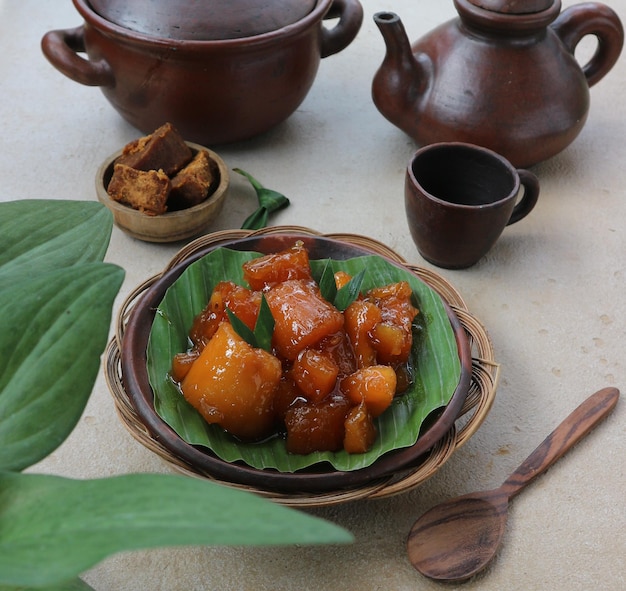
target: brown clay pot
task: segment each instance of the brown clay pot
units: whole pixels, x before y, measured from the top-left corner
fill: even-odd
[[[378,13],[373,17],[386,42],[386,56],[373,80],[372,95],[376,106],[383,115],[421,145],[450,141],[467,142],[487,147],[503,155],[516,167],[527,167],[559,153],[575,139],[585,124],[589,107],[589,88],[599,81],[613,66],[621,53],[624,37],[622,24],[613,10],[599,3],[589,2],[569,7],[561,12],[561,0],[453,0],[459,16],[439,26],[411,45],[400,18],[393,12]],[[577,45],[587,34],[598,38],[597,51],[581,68],[574,55]]]
[[[243,140],[268,130],[289,117],[303,101],[313,83],[321,58],[337,53],[349,45],[360,29],[364,12],[358,0],[311,0],[304,2],[280,0],[258,9],[258,3],[250,0],[217,0],[212,3],[165,0],[147,3],[143,0],[128,1],[72,0],[85,23],[77,28],[51,31],[42,38],[42,50],[50,62],[66,76],[84,85],[98,86],[115,109],[130,123],[146,134],[170,121],[186,139],[207,145]],[[332,29],[323,26],[323,20],[331,17],[339,19]]]

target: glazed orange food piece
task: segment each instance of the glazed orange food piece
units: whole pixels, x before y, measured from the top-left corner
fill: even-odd
[[[335,388],[339,372],[339,367],[329,353],[312,349],[305,349],[298,356],[294,362],[291,373],[295,383],[309,401],[317,402],[322,400],[332,392]]]
[[[412,324],[417,312],[411,301],[412,292],[408,283],[403,281],[371,289],[368,293],[368,300],[376,305],[381,311],[381,322],[374,329],[372,335],[373,347],[377,350],[378,360],[383,363],[405,362],[408,357],[412,346]]]
[[[349,411],[344,424],[345,432],[343,446],[348,453],[363,453],[370,449],[374,442],[376,437],[376,430],[372,416],[363,402],[357,406],[352,407]]]
[[[214,335],[204,348],[187,373],[181,384],[181,390],[186,400],[197,409],[208,423],[216,423],[240,439],[247,440],[261,439],[271,433],[274,423],[273,402],[275,391],[281,378],[282,366],[278,359],[266,351],[253,348],[239,336],[228,322],[222,322]]]
[[[322,297],[316,284],[310,281],[302,280],[287,280],[270,288],[266,295],[267,301],[275,321],[273,343],[279,355],[291,361],[295,360],[299,353],[308,347],[312,346],[342,328],[344,321],[344,317],[340,311]]]
[[[376,350],[373,345],[372,339],[370,335],[375,328],[382,320],[381,310],[375,305],[364,300],[357,300],[348,306],[344,312],[345,322],[345,329],[351,343],[356,359],[357,367],[361,368],[376,364]]]
[[[288,410],[285,417],[287,450],[291,453],[306,454],[318,451],[338,451],[342,449],[345,435],[345,421],[351,406],[348,400],[340,395],[331,395],[320,402],[307,404],[297,403]]]
[[[340,385],[341,390],[354,405],[363,403],[373,418],[383,413],[391,404],[396,393],[397,377],[393,368],[385,365],[372,365],[358,370],[343,379]]]
[[[413,344],[412,325],[418,310],[413,306],[411,288],[407,282],[392,283],[362,292],[342,312],[324,297],[312,274],[308,252],[299,241],[293,247],[246,262],[242,268],[247,287],[224,280],[216,285],[204,310],[195,318],[190,333],[191,349],[174,357],[171,375],[185,398],[208,422],[217,424],[236,437],[249,442],[273,436],[285,437],[287,451],[297,454],[344,450],[349,453],[363,453],[370,449],[377,437],[375,421],[410,384],[409,358]],[[231,323],[230,310],[251,332],[255,329],[264,297],[273,320],[270,350],[256,348],[239,335]],[[337,290],[349,283],[352,276],[340,270],[334,277]]]
[[[213,291],[208,304],[202,312],[195,319],[190,332],[190,339],[195,345],[205,344],[209,341],[221,323],[227,319],[227,307],[251,329],[253,329],[258,315],[261,299],[261,293],[253,291],[229,281],[224,281],[217,284]]]
[[[278,253],[266,255],[244,263],[243,267],[244,279],[253,290],[263,290],[270,286],[289,280],[300,279],[312,281],[308,252],[301,243],[296,243],[293,247]]]

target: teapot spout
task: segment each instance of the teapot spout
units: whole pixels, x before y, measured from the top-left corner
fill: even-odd
[[[432,69],[430,59],[424,55],[417,56],[413,54],[412,48],[403,24],[399,16],[392,12],[378,12],[373,18],[381,33],[386,45],[386,54],[382,63],[374,77],[372,85],[372,99],[378,110],[392,123],[410,135],[416,129],[420,102],[432,79]]]

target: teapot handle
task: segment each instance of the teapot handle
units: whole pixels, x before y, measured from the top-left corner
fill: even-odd
[[[596,83],[606,75],[616,62],[621,52],[624,42],[624,30],[618,15],[610,8],[600,3],[592,2],[587,2],[572,6],[563,11],[551,25],[569,51],[574,54],[575,48],[584,36],[589,35],[596,36],[598,43],[596,51],[587,64],[583,65],[583,72],[590,87]]]
[[[84,25],[76,28],[50,31],[43,36],[41,43],[42,51],[54,67],[69,78],[81,84],[89,86],[112,86],[114,82],[114,76],[108,63],[103,60],[92,62],[77,55],[85,52],[84,33]]]
[[[332,4],[323,19],[339,18],[339,22],[334,27],[330,29],[322,27],[321,34],[321,57],[324,58],[339,52],[345,48],[353,41],[360,29],[363,19],[363,10],[362,6],[358,0],[333,0]]]

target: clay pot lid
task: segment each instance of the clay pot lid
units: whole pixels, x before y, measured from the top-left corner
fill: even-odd
[[[209,2],[197,0],[90,0],[91,7],[98,15],[117,25],[136,32],[161,38],[184,40],[215,40],[241,38],[258,35],[276,30],[300,20],[312,11],[318,0],[213,0]]]
[[[494,12],[505,14],[527,14],[541,12],[547,10],[554,4],[554,0],[469,0],[470,4],[480,8]]]

